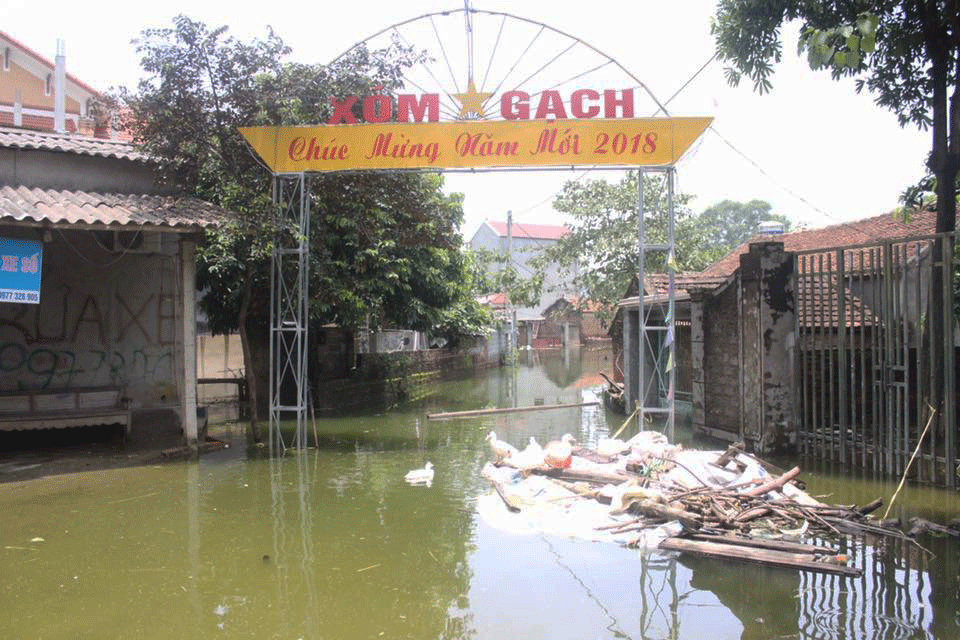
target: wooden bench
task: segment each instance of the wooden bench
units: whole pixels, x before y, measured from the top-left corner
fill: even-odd
[[[125,434],[130,434],[131,416],[129,405],[122,386],[101,386],[60,389],[24,390],[0,392],[0,431],[50,429],[117,424],[123,425]]]

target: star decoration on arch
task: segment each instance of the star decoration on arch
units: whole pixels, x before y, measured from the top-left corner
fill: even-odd
[[[478,92],[472,79],[470,79],[466,93],[456,93],[452,94],[453,98],[460,102],[461,106],[459,114],[460,119],[470,119],[470,114],[474,114],[474,117],[481,118],[485,116],[484,105],[494,93]]]

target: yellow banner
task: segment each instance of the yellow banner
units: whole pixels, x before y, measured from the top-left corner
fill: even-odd
[[[398,123],[240,128],[241,134],[274,173],[290,173],[366,169],[429,169],[614,165],[619,166],[658,166],[674,164],[713,120],[707,117],[674,118],[481,121],[430,123]]]

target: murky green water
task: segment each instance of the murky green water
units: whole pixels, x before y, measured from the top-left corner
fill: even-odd
[[[484,524],[476,515],[475,498],[489,490],[478,471],[489,457],[483,437],[490,430],[519,446],[532,435],[542,441],[569,432],[588,442],[617,428],[622,420],[594,407],[428,423],[426,411],[593,400],[599,387],[594,371],[610,369],[603,352],[530,357],[515,370],[489,371],[469,380],[439,383],[427,404],[370,417],[319,420],[321,448],[279,460],[249,459],[239,431],[233,448],[204,457],[200,462],[62,476],[0,486],[0,639],[145,638],[367,639],[386,638],[692,638],[960,638],[958,545],[948,541],[924,539],[933,556],[903,545],[853,546],[851,556],[865,571],[863,579],[839,578],[703,560],[640,554],[615,546],[537,535],[508,534]],[[841,503],[891,496],[896,485],[819,469],[805,475],[811,492]],[[909,487],[895,512],[943,521],[960,513],[956,493]],[[437,467],[433,487],[407,487],[401,476],[429,460]]]

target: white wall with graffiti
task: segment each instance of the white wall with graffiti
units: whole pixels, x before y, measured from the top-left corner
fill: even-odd
[[[52,389],[121,385],[133,408],[176,406],[181,394],[177,381],[184,379],[178,363],[182,360],[182,313],[178,235],[143,231],[99,231],[50,229],[44,232],[40,304],[0,304],[0,391]],[[38,238],[39,231],[10,229],[4,234]]]

